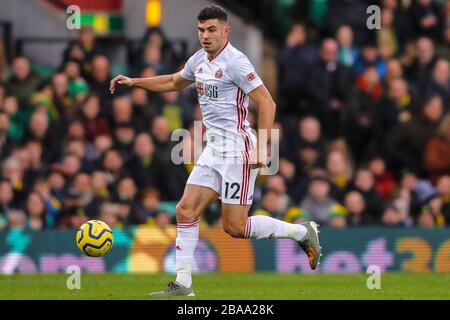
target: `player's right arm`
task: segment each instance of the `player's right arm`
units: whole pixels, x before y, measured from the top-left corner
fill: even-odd
[[[110,92],[114,95],[116,84],[126,85],[130,87],[139,87],[148,90],[158,92],[178,91],[189,85],[195,81],[185,79],[181,76],[181,72],[173,74],[146,78],[131,78],[121,75],[119,75],[112,79],[110,83]]]

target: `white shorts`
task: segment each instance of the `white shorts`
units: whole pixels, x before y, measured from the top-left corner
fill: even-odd
[[[219,198],[223,203],[243,205],[251,205],[253,200],[253,196],[255,181],[260,168],[252,169],[250,166],[248,156],[246,152],[241,159],[233,158],[224,158],[215,156],[213,150],[207,146],[203,151],[188,179],[187,184],[198,185],[211,188],[219,194]]]

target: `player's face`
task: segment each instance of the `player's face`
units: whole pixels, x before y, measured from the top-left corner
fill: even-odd
[[[198,30],[199,40],[204,50],[209,53],[213,53],[221,49],[225,43],[230,30],[229,26],[224,22],[217,19],[211,19],[198,23]]]

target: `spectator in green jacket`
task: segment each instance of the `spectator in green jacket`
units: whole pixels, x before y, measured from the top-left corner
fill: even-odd
[[[33,73],[31,72],[30,63],[28,58],[23,56],[18,56],[13,60],[12,67],[12,74],[10,78],[7,82],[7,90],[8,94],[16,96],[19,102],[20,108],[26,107],[29,105],[31,96],[35,93],[40,81],[38,77]]]

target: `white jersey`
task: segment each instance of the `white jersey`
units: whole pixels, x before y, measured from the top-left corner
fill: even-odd
[[[262,81],[256,73],[253,66],[245,55],[227,42],[222,50],[212,61],[207,57],[207,52],[202,49],[196,52],[187,62],[180,75],[185,79],[195,81],[200,106],[203,117],[203,122],[206,128],[207,146],[213,149],[215,153],[223,156],[240,157],[244,152],[248,153],[256,147],[256,138],[251,129],[247,120],[249,99],[248,94],[261,85]]]

